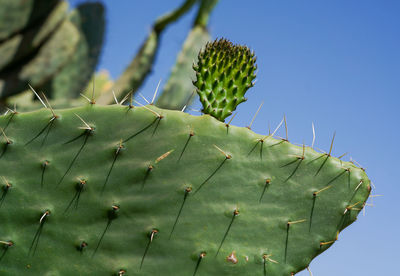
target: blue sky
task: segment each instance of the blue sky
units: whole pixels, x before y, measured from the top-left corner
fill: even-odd
[[[399,125],[400,79],[400,1],[392,0],[306,0],[300,1],[278,0],[220,0],[211,17],[209,28],[213,37],[226,37],[236,43],[246,44],[253,49],[258,57],[257,83],[248,93],[249,100],[240,106],[233,124],[241,126],[248,125],[259,104],[265,102],[252,128],[257,133],[268,133],[268,123],[275,127],[286,114],[289,130],[289,141],[310,144],[312,139],[311,123],[314,122],[316,130],[316,147],[328,150],[333,132],[337,133],[333,150],[334,155],[338,156],[347,152],[346,161],[351,157],[361,163],[377,188],[372,193],[384,196],[373,199],[375,207],[367,207],[365,217],[360,215],[358,221],[342,232],[337,243],[311,263],[310,268],[315,276],[360,275],[396,275],[396,264],[399,260],[400,230],[398,199],[400,182],[394,173],[400,167],[400,129]],[[182,0],[150,0],[146,1],[126,0],[102,1],[107,7],[107,29],[105,45],[98,69],[108,69],[115,79],[129,63],[145,38],[152,23],[156,17],[179,5]],[[141,89],[142,93],[150,98],[159,80],[165,83],[172,65],[189,29],[195,13],[191,11],[178,22],[170,26],[162,38],[162,47],[157,57],[154,71]],[[310,275],[307,272],[300,272],[300,276]],[[70,1],[73,5],[84,1]]]

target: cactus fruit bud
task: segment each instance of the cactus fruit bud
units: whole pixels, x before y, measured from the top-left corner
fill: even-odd
[[[203,106],[203,112],[212,116],[223,122],[226,117],[231,115],[238,105],[246,100],[244,96],[248,88],[252,87],[252,82],[256,76],[255,71],[257,68],[255,55],[248,47],[234,44],[226,39],[219,39],[211,43],[207,43],[205,47],[198,55],[198,63],[192,67],[196,73],[197,79],[194,83],[196,90],[200,97],[200,100]]]

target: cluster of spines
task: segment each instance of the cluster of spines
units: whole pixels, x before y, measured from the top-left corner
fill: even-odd
[[[226,39],[219,39],[211,43],[207,43],[205,47],[198,55],[198,63],[192,67],[195,71],[197,80],[193,82],[203,107],[203,112],[211,115],[221,121],[232,114],[238,105],[247,100],[244,96],[247,90],[254,85],[253,81],[256,76],[255,72],[257,68],[255,55],[248,47],[234,44]]]

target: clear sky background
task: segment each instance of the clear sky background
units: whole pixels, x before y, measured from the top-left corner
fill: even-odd
[[[256,52],[258,64],[257,84],[247,94],[249,100],[240,106],[233,124],[240,126],[248,125],[259,104],[265,102],[252,128],[256,133],[268,133],[268,122],[273,126],[277,126],[285,113],[288,123],[290,142],[311,144],[312,136],[311,122],[314,122],[316,131],[316,147],[328,151],[333,132],[337,133],[333,150],[335,157],[347,152],[345,159],[353,158],[363,166],[376,187],[372,193],[384,196],[373,199],[374,207],[367,207],[365,216],[360,214],[358,221],[343,231],[334,245],[311,263],[310,268],[315,276],[362,276],[400,275],[397,265],[400,259],[400,220],[399,211],[400,181],[396,174],[400,168],[400,107],[400,1],[391,0],[220,0],[211,17],[209,28],[213,37],[226,37],[236,43],[246,44]],[[106,68],[115,79],[129,63],[145,38],[152,23],[156,17],[178,6],[184,0],[104,0],[107,10],[107,29],[105,45],[98,69]],[[159,79],[164,84],[196,13],[192,10],[177,23],[171,25],[162,37],[162,44],[152,73],[140,91],[150,99]],[[309,272],[303,271],[297,275],[306,276]],[[82,2],[71,0],[72,5]],[[283,128],[278,135],[284,136]],[[201,108],[198,102],[194,108]]]

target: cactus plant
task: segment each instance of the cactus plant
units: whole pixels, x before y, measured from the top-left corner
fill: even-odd
[[[67,3],[63,1],[6,1],[0,10],[0,51],[5,57],[0,62],[0,99],[19,93],[12,101],[23,101],[22,110],[36,110],[29,113],[18,113],[16,109],[9,109],[0,119],[0,275],[9,275],[293,275],[307,267],[312,259],[330,247],[338,238],[340,231],[356,220],[370,193],[370,182],[363,169],[331,156],[333,141],[329,153],[320,153],[307,146],[295,146],[286,139],[276,139],[273,134],[259,135],[247,128],[236,127],[223,121],[245,100],[244,94],[253,84],[256,68],[254,53],[247,48],[222,39],[206,44],[193,65],[194,72],[189,69],[198,51],[210,37],[206,28],[210,12],[218,0],[185,0],[179,8],[157,19],[139,52],[120,78],[114,83],[104,75],[96,76],[93,84],[98,81],[105,85],[95,85],[99,103],[110,103],[131,89],[137,90],[151,70],[160,42],[161,34],[169,24],[176,21],[197,2],[199,6],[198,14],[156,107],[151,105],[136,108],[131,101],[128,105],[98,106],[93,97],[86,106],[81,106],[91,92],[86,91],[81,99],[76,97],[87,84],[98,60],[104,29],[103,7],[98,3],[83,4],[66,16]],[[195,116],[162,108],[182,109],[194,91],[190,83],[193,78],[205,115]],[[28,82],[53,98],[32,102],[24,91]],[[22,41],[28,42],[22,48],[18,46]],[[47,108],[38,110],[42,103]]]
[[[152,105],[140,107],[130,105],[97,106],[94,101],[83,107],[62,110],[44,109],[29,113],[18,113],[11,111],[0,117],[1,136],[0,159],[2,190],[0,197],[0,221],[6,222],[0,230],[0,242],[3,246],[0,256],[0,271],[2,275],[122,275],[127,274],[139,275],[292,275],[308,267],[311,260],[331,246],[338,238],[340,231],[356,220],[370,193],[370,181],[363,170],[352,163],[343,161],[331,155],[333,139],[329,153],[319,153],[310,147],[293,145],[286,139],[277,139],[270,135],[256,134],[248,128],[242,128],[223,123],[224,116],[237,106],[230,103],[232,95],[225,93],[226,100],[217,105],[224,111],[197,116],[158,108]],[[212,78],[212,93],[232,88],[228,75],[240,88],[241,97],[254,76],[254,54],[243,46],[236,48],[226,40],[219,40],[207,46],[200,56],[197,72],[204,77],[196,82],[200,94],[206,93],[211,79],[203,74],[209,70],[214,77],[228,63],[231,73],[224,77],[218,74],[216,86]]]

